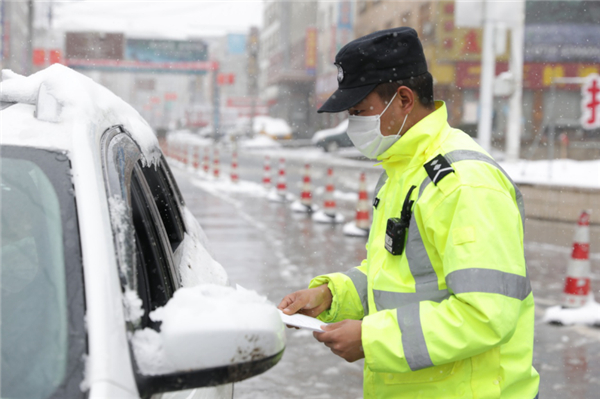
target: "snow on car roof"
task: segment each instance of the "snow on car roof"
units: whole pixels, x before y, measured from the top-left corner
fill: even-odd
[[[140,147],[147,164],[154,164],[159,158],[158,141],[152,129],[134,108],[104,87],[96,83],[91,79],[69,68],[59,64],[55,64],[27,77],[16,74],[9,70],[3,70],[0,94],[0,102],[19,103],[2,111],[2,144],[26,145],[38,147],[71,150],[73,145],[70,137],[74,134],[85,134],[89,136],[88,143],[98,143],[100,135],[109,127],[119,124],[124,126],[131,134]],[[60,105],[58,122],[49,122],[35,118],[33,112],[43,83],[47,91]]]
[[[348,119],[346,119],[333,128],[321,130],[316,132],[313,136],[312,141],[314,143],[318,142],[326,137],[346,132],[348,128]]]

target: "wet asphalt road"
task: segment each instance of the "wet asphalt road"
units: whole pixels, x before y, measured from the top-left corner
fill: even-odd
[[[240,154],[242,184],[234,189],[223,176],[218,184],[200,174],[187,171],[171,162],[174,173],[187,204],[208,235],[215,257],[226,269],[232,282],[266,295],[276,305],[286,293],[305,288],[313,276],[348,269],[359,264],[366,255],[366,238],[345,237],[341,225],[323,225],[315,223],[304,215],[294,214],[287,205],[268,202],[260,186],[246,181],[259,182],[262,175],[262,162],[264,155]],[[562,327],[541,323],[545,308],[559,304],[574,225],[527,220],[525,248],[532,285],[536,299],[536,329],[534,355],[534,365],[541,375],[540,399],[568,398],[573,399],[596,398],[600,389],[600,328],[582,326]],[[287,333],[287,348],[279,364],[265,373],[235,385],[235,398],[362,398],[362,361],[350,364],[334,355],[307,331],[289,329]],[[367,169],[370,196],[379,172],[366,163],[366,168],[336,167],[336,187],[345,192],[355,188],[358,170]],[[302,160],[288,161],[288,184],[290,191],[298,193]],[[592,287],[600,298],[600,249],[591,247],[593,276]],[[353,219],[356,203],[350,197],[346,199],[342,196],[337,209],[349,220]],[[315,189],[323,185],[322,174],[318,174],[313,183]],[[321,201],[320,189],[314,190],[317,204]],[[313,169],[327,164],[321,165],[313,163]]]

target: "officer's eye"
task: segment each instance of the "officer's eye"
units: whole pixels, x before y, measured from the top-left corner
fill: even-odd
[[[357,116],[358,115],[362,112],[364,111],[360,110],[351,110],[353,111],[349,111],[349,114],[353,116]]]

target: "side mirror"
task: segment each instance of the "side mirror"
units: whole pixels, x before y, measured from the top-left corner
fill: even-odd
[[[141,396],[152,394],[224,384],[243,380],[262,373],[272,367],[281,359],[285,346],[285,329],[276,307],[253,291],[238,291],[230,287],[207,285],[179,288],[164,307],[157,309],[150,314],[150,319],[161,323],[160,332],[147,328],[135,331],[131,336],[131,342],[138,370],[137,381]]]

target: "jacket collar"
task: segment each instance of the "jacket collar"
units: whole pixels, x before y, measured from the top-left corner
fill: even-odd
[[[435,101],[435,111],[430,114],[421,120],[407,131],[398,141],[382,154],[378,158],[384,168],[389,176],[403,172],[414,167],[423,165],[437,148],[447,134],[447,130],[443,128],[448,127],[447,118],[447,110],[444,101]]]

